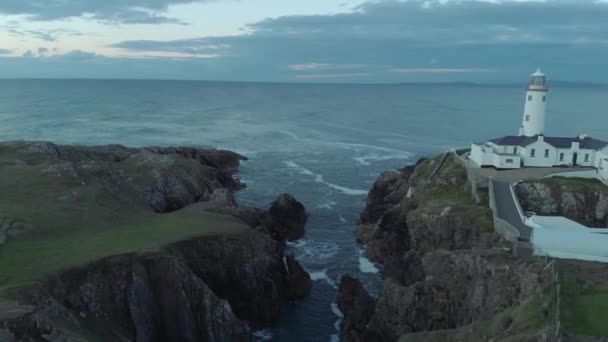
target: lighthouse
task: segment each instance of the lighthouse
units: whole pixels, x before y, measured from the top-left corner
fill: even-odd
[[[526,136],[530,137],[544,134],[545,124],[545,115],[548,90],[546,83],[546,75],[539,69],[531,75],[530,81],[527,87],[524,112],[523,122],[519,136]]]

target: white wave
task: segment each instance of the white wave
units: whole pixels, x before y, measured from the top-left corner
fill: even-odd
[[[301,140],[300,137],[293,133],[285,130],[278,130],[277,132],[288,136],[295,140]]]
[[[379,271],[375,264],[370,261],[366,256],[365,258],[363,251],[359,250],[359,268],[360,272],[365,273],[371,273],[375,274],[379,273]]]
[[[319,263],[332,258],[338,253],[339,249],[338,244],[331,242],[314,242],[309,244],[308,243],[298,246],[297,254],[297,258],[302,261],[306,263]]]
[[[317,281],[321,281],[325,282],[332,287],[336,289],[338,288],[336,283],[327,275],[326,270],[321,270],[323,271],[319,271],[311,272],[310,274],[311,280],[317,282]]]
[[[272,331],[269,329],[263,329],[265,330],[260,330],[256,331],[253,333],[254,341],[259,342],[264,341],[268,341],[272,340],[273,336]]]
[[[302,248],[308,244],[308,241],[304,239],[300,239],[302,240],[292,241],[294,242],[290,241],[286,242],[287,246],[295,248]]]
[[[334,302],[335,303],[331,303],[331,309],[334,314],[338,317],[337,321],[335,321],[334,326],[337,332],[336,334],[331,335],[330,340],[332,342],[339,342],[340,331],[340,327],[344,316],[340,309],[339,310],[338,304]]]
[[[316,209],[325,209],[332,210],[337,203],[333,201],[328,201],[328,202],[317,205]]]
[[[333,313],[339,318],[343,318],[344,316],[340,309],[339,310],[338,304],[334,302],[335,303],[331,303],[331,308]]]
[[[345,223],[347,223],[347,221],[343,216],[339,216],[339,218],[340,222]]]
[[[323,184],[346,195],[354,196],[358,196],[367,195],[368,191],[364,190],[354,189],[342,186],[332,183],[325,181],[323,175],[317,174],[304,167],[303,167],[296,163],[292,161],[284,161],[284,164],[288,167],[298,170],[302,174],[307,175],[314,176],[317,183]]]
[[[385,155],[371,154],[359,157],[353,157],[352,159],[356,161],[362,165],[367,166],[371,165],[371,162],[383,161],[388,160],[399,159],[406,160],[410,159],[412,155],[409,153],[404,153],[402,154],[393,154]]]

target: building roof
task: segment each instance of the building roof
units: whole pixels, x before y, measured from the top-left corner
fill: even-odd
[[[572,138],[568,137],[544,137],[544,141],[556,148],[561,148],[566,149],[571,147],[573,142],[580,142],[580,149],[587,149],[598,150],[608,146],[608,142],[588,137],[576,137]],[[492,143],[501,146],[519,146],[524,147],[538,141],[538,136],[529,137],[525,136],[507,136],[491,140]]]
[[[538,140],[537,137],[517,136],[505,136],[503,137],[491,140],[491,142],[497,145],[504,146],[520,146],[524,147]]]

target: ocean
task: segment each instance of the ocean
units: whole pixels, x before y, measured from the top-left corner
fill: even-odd
[[[272,341],[337,341],[340,313],[335,303],[340,276],[347,273],[361,278],[369,290],[376,294],[380,289],[379,267],[368,260],[355,240],[356,221],[364,205],[367,192],[381,173],[413,163],[420,157],[439,153],[493,137],[517,133],[522,119],[525,85],[501,85],[439,84],[343,85],[152,81],[84,80],[0,80],[0,140],[49,140],[57,143],[147,145],[190,145],[231,149],[251,158],[241,166],[239,176],[249,187],[237,195],[241,205],[267,207],[281,192],[288,192],[304,203],[311,216],[305,238],[288,246],[288,252],[295,254],[312,276],[315,286],[311,296],[304,301],[285,305],[281,319],[276,326],[256,333],[256,339]],[[608,139],[607,87],[566,84],[556,84],[549,95],[546,134],[569,136],[585,133],[600,139]]]

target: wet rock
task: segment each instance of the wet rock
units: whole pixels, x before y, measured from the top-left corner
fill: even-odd
[[[343,321],[341,327],[341,335],[342,341],[347,342],[371,341],[376,340],[367,330],[367,326],[374,311],[375,302],[371,295],[367,292],[359,280],[348,275],[342,277],[339,288],[338,301],[338,306],[344,315]]]
[[[296,259],[294,255],[288,255],[286,259],[287,269],[288,273],[287,278],[287,298],[293,300],[297,300],[302,299],[309,295],[311,291],[313,286],[311,278],[308,272],[305,271],[301,265]]]
[[[515,189],[518,197],[524,210],[534,212],[540,215],[548,215],[563,216],[590,227],[608,228],[608,188],[603,184],[589,180],[584,180],[557,178],[550,178],[541,180],[526,181],[518,184]]]
[[[288,194],[281,194],[272,204],[268,212],[270,216],[270,224],[280,235],[284,235],[287,240],[292,241],[296,240],[304,236],[304,230],[308,217],[304,206],[292,196]]]

